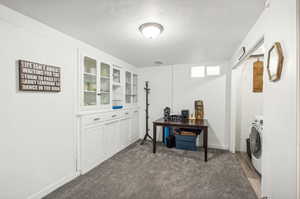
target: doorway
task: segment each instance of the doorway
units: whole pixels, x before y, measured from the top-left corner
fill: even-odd
[[[231,152],[237,153],[237,156],[246,175],[249,181],[259,198],[261,197],[261,176],[263,176],[262,172],[263,152],[262,148],[263,138],[263,84],[264,60],[265,48],[264,50],[263,39],[240,61],[232,71],[231,78],[231,147]]]

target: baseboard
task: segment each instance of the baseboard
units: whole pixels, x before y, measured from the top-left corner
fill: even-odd
[[[77,171],[75,174],[71,176],[65,177],[61,179],[55,183],[52,184],[44,188],[40,191],[28,197],[28,199],[40,199],[50,193],[58,188],[74,179],[80,175]]]
[[[211,144],[208,144],[208,148],[218,149],[225,150],[229,150],[229,147],[226,145]]]

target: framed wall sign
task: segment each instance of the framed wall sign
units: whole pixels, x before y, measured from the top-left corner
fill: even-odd
[[[278,42],[276,42],[271,48],[268,53],[267,68],[269,79],[274,82],[280,80],[282,71],[284,58],[282,48],[280,43]]]
[[[42,64],[32,62],[23,60],[19,60],[19,90],[22,91],[27,91],[48,92],[60,92],[61,90],[60,77],[61,79],[60,69],[59,67]]]

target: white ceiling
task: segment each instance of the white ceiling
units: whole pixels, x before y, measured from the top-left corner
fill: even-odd
[[[246,35],[263,10],[264,6],[264,0],[0,0],[1,3],[26,15],[36,19],[46,24],[98,48],[130,63],[136,66],[152,66],[154,61],[161,61],[165,64],[202,64],[228,60],[238,45]],[[137,29],[144,22],[157,22],[162,24],[165,29],[162,35],[157,40],[149,40],[143,37]]]

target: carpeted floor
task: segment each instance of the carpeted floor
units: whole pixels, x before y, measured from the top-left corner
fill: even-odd
[[[153,155],[151,144],[147,143],[141,147],[138,142],[129,147],[103,163],[85,175],[79,177],[45,197],[47,199],[256,199],[256,196],[243,172],[239,163],[235,156],[228,152],[217,150],[209,150],[209,161],[205,163],[202,151],[195,152],[172,149],[169,149],[160,145],[157,149],[157,153]]]

